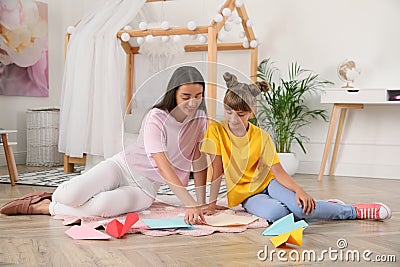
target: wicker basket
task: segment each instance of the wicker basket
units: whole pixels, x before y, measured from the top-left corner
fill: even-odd
[[[59,122],[60,108],[50,108],[28,109],[27,114],[27,156],[26,165],[31,166],[45,166],[49,167],[63,165],[63,154],[58,151]]]

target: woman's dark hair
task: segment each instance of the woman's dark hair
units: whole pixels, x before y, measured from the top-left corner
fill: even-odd
[[[254,108],[256,105],[256,98],[261,92],[265,92],[269,90],[269,85],[265,81],[261,82],[257,82],[249,84],[238,82],[237,77],[229,72],[225,72],[223,76],[224,80],[226,81],[227,89],[224,99],[224,104],[230,108],[237,111],[239,110],[249,112],[254,112]]]
[[[170,112],[177,106],[176,97],[176,92],[181,85],[193,83],[202,85],[203,89],[202,96],[202,101],[200,105],[199,104],[199,109],[206,111],[205,98],[205,84],[204,79],[202,75],[195,67],[189,66],[183,66],[176,69],[172,75],[170,79],[168,84],[166,93],[164,94],[163,98],[160,102],[153,106],[153,108],[156,108],[169,111]]]

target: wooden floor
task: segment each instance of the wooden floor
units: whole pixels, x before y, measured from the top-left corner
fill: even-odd
[[[355,220],[349,221],[312,222],[304,232],[302,247],[274,248],[268,237],[262,236],[263,229],[251,229],[241,233],[217,233],[203,237],[187,237],[178,235],[162,237],[151,237],[138,234],[131,234],[122,239],[112,239],[108,241],[77,241],[70,238],[63,232],[70,228],[48,216],[8,216],[0,215],[0,265],[35,266],[208,266],[264,266],[269,265],[294,266],[322,266],[336,264],[336,266],[349,266],[365,264],[369,266],[400,266],[400,180],[372,179],[349,177],[324,177],[323,182],[317,182],[317,175],[295,175],[296,180],[312,195],[318,199],[339,198],[348,203],[377,201],[385,203],[391,207],[393,212],[392,219],[386,222],[360,221]],[[53,191],[54,188],[18,185],[12,188],[9,184],[0,184],[0,205],[31,191]],[[390,262],[383,263],[367,262],[368,257],[373,261],[377,256]],[[338,248],[337,241],[344,238],[348,246],[342,249]],[[20,172],[31,170],[23,166],[17,166]],[[0,167],[0,175],[7,174],[6,168]],[[372,251],[366,254],[366,259],[361,258],[365,250]],[[313,252],[317,255],[309,260],[307,256]],[[360,254],[360,261],[356,261],[356,253]],[[259,250],[267,251],[268,256],[265,260],[265,253]],[[301,260],[302,254],[306,255],[305,260]],[[346,254],[350,261],[346,263]],[[299,260],[295,259],[299,254]]]

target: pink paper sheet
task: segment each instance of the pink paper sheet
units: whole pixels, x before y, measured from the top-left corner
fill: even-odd
[[[89,239],[100,240],[110,239],[111,237],[110,236],[99,231],[87,225],[83,225],[79,226],[75,225],[68,230],[64,232],[72,238],[78,240],[85,240]]]

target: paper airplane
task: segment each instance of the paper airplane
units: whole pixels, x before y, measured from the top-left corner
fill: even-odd
[[[79,225],[74,225],[68,230],[64,232],[69,236],[74,239],[80,240],[89,239],[108,239],[112,238],[108,235],[89,226],[85,225],[77,226]]]
[[[223,226],[240,226],[247,225],[253,222],[259,218],[255,216],[250,217],[246,216],[235,215],[235,214],[220,213],[220,214],[213,216],[207,216],[206,220],[206,224],[212,226],[218,226],[216,227]]]
[[[308,224],[303,220],[295,222],[294,223],[294,218],[293,213],[290,214],[276,221],[270,226],[261,234],[265,235],[274,236],[283,234],[295,230],[299,228],[304,228],[308,226]]]
[[[183,218],[159,218],[157,219],[141,219],[142,222],[152,229],[171,229],[182,228],[193,229],[195,228],[191,225],[185,223]]]
[[[288,243],[293,244],[298,246],[302,246],[302,240],[303,232],[304,228],[301,227],[299,228],[286,233],[276,236],[270,238],[270,240],[275,247],[278,247],[282,245],[283,244]]]
[[[276,247],[280,246],[285,243],[288,243],[300,246],[302,245],[302,241],[303,231],[308,225],[304,220],[294,222],[294,217],[293,213],[292,213],[280,219],[275,222],[264,231],[263,235],[275,236],[269,239],[273,244]]]
[[[130,229],[132,225],[136,223],[139,219],[138,215],[135,213],[131,213],[126,216],[126,218],[124,224],[120,223],[119,221],[115,219],[108,223],[106,227],[106,233],[107,233],[114,237],[119,238],[123,236]]]

